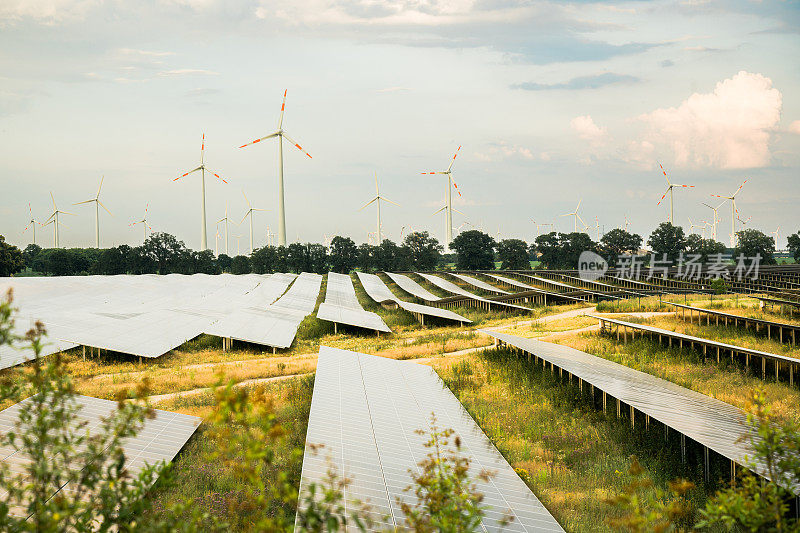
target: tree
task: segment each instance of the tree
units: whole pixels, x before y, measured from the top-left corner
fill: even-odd
[[[427,271],[435,268],[440,256],[443,251],[443,247],[439,242],[426,231],[421,232],[414,232],[407,235],[404,241],[404,246],[408,248],[411,264],[415,270]]]
[[[23,253],[16,246],[6,243],[4,235],[0,235],[0,277],[7,277],[22,270],[25,265],[23,258]]]
[[[539,260],[546,268],[557,268],[560,264],[560,255],[561,249],[557,231],[549,233],[540,235],[535,239],[535,243],[532,247],[533,251],[538,254]]]
[[[143,245],[131,249],[128,258],[129,272],[133,274],[152,274],[157,273],[157,267],[156,263],[147,253]]]
[[[788,248],[790,252],[791,252],[796,263],[800,263],[800,232],[791,235],[787,238]]]
[[[663,222],[656,228],[650,236],[647,243],[658,257],[662,257],[665,253],[670,262],[676,262],[681,252],[686,251],[686,240],[683,228],[673,225],[669,222]]]
[[[756,229],[746,229],[736,233],[737,237],[737,246],[734,252],[735,256],[743,255],[746,259],[753,258],[759,254],[761,258],[761,264],[776,264],[774,256],[775,246],[774,238]]]
[[[220,268],[223,272],[229,272],[231,267],[232,258],[226,254],[219,254],[217,258],[217,263]]]
[[[186,249],[185,244],[174,236],[167,233],[157,232],[149,236],[142,246],[143,253],[155,264],[158,274],[167,274],[174,271],[178,267],[178,263]]]
[[[254,250],[250,257],[252,270],[258,274],[274,273],[277,260],[277,249],[273,246],[268,245],[258,249]]]
[[[221,270],[218,265],[214,254],[210,249],[193,253],[194,273],[200,273],[213,275],[217,275],[221,273]]]
[[[233,258],[231,263],[230,270],[231,274],[239,275],[243,274],[247,274],[251,272],[250,259],[246,256],[242,255],[238,255]]]
[[[365,243],[364,243],[358,246],[358,260],[357,265],[360,270],[364,272],[374,272],[378,267],[378,247]]]
[[[348,274],[358,264],[358,249],[353,240],[348,237],[334,236],[330,243],[330,248],[328,256],[328,262],[331,270],[338,273]]]
[[[620,228],[616,228],[603,235],[600,242],[600,253],[610,265],[616,264],[618,256],[625,255],[635,255],[641,247],[642,239],[641,235],[630,233]]]
[[[111,275],[126,274],[129,270],[130,258],[132,250],[128,245],[121,245],[117,247],[114,247],[103,250],[99,257],[94,269],[95,272],[102,275]]]
[[[518,239],[506,239],[499,242],[497,246],[497,252],[498,258],[501,262],[501,269],[508,270],[526,270],[530,269],[530,263],[527,244],[523,241]]]
[[[598,244],[593,241],[589,235],[583,232],[573,232],[566,234],[559,234],[559,241],[561,249],[560,255],[561,268],[568,269],[578,269],[580,256],[585,251],[597,252]]]
[[[700,255],[700,262],[705,263],[709,262],[709,257],[724,253],[726,251],[726,247],[723,243],[710,239],[705,239],[697,234],[690,234],[686,240],[686,254]]]
[[[26,268],[32,269],[33,262],[40,251],[41,252],[42,248],[35,244],[29,244],[23,251],[23,258],[24,264]]]
[[[310,271],[310,263],[306,246],[300,243],[291,243],[287,248],[287,265],[290,272],[299,273]]]
[[[495,240],[490,236],[478,230],[469,230],[459,234],[450,244],[450,248],[456,252],[456,268],[464,270],[494,270],[494,254]]]

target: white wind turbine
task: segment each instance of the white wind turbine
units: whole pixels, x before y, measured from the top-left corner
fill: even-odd
[[[631,223],[628,219],[626,214],[624,217],[624,231],[628,232],[627,231],[628,227]]]
[[[380,202],[385,201],[400,207],[400,205],[393,201],[382,196],[379,191],[377,176],[377,172],[375,172],[375,178],[376,196],[362,207],[359,211],[364,209],[373,203],[376,203],[377,211],[377,221],[376,232],[378,244],[382,242],[381,238],[382,234],[381,213],[381,207]]]
[[[216,222],[217,224],[225,222],[225,254],[229,256],[229,223],[230,221],[228,215],[228,204],[226,201],[225,216]]]
[[[730,243],[732,248],[736,246],[735,222],[738,217],[738,212],[735,201],[736,195],[740,192],[744,185],[748,181],[746,178],[744,181],[734,193],[729,197],[717,195],[710,195],[714,197],[722,198],[724,204],[724,200],[730,200],[731,204],[731,226]]]
[[[778,242],[779,238],[779,234],[780,226],[778,226],[775,231],[771,233],[774,237],[774,241],[776,250],[777,250],[779,246]]]
[[[205,187],[205,172],[207,171],[222,181],[227,184],[228,182],[217,174],[206,167],[204,161],[204,133],[202,134],[201,155],[200,165],[194,169],[187,172],[178,177],[173,179],[174,182],[197,171],[201,171],[201,244],[200,251],[208,249],[207,242],[206,202]]]
[[[79,202],[72,205],[78,205],[95,202],[96,217],[95,215],[95,226],[96,248],[100,249],[99,216],[99,207],[102,206],[112,217],[113,215],[107,208],[99,199],[100,194],[102,186],[104,180],[104,176],[102,176],[101,179],[96,196],[88,200]]]
[[[214,253],[216,257],[217,256],[219,255],[218,250],[218,246],[220,235],[219,229],[219,225],[218,222],[215,226],[215,249]]]
[[[269,245],[272,246],[273,244],[273,237],[277,237],[277,234],[271,232],[270,226],[268,224],[267,227],[267,240]]]
[[[250,253],[252,253],[254,249],[253,232],[253,211],[267,211],[264,209],[256,208],[252,207],[243,190],[242,191],[243,195],[247,203],[249,209],[244,216],[240,224],[249,216],[250,218]]]
[[[666,180],[668,184],[668,188],[667,189],[657,204],[658,206],[663,201],[668,193],[670,197],[670,216],[668,221],[672,224],[674,224],[674,215],[673,192],[673,187],[691,188],[695,185],[687,185],[675,184],[671,183],[663,167],[659,162],[659,165]]]
[[[712,233],[711,238],[716,241],[717,239],[717,227],[720,219],[718,213],[718,209],[724,204],[723,200],[718,206],[714,207],[704,202],[701,204],[707,207],[713,211],[713,224],[711,224],[712,229]]]
[[[284,196],[284,176],[283,153],[283,141],[284,137],[298,149],[310,158],[313,157],[307,152],[283,130],[282,126],[285,108],[285,103],[287,91],[285,90],[282,103],[278,127],[277,131],[266,136],[240,146],[239,148],[243,148],[249,145],[255,144],[270,138],[277,137],[278,141],[279,169],[278,191],[279,209],[279,228],[278,233],[279,241],[279,245],[286,246],[286,226]]]
[[[30,219],[27,225],[23,231],[24,234],[27,229],[31,228],[33,232],[33,244],[36,245],[36,234],[35,230],[36,224],[42,224],[36,220],[33,216],[31,207],[29,202],[28,206],[29,208],[29,213]]]
[[[406,229],[407,228],[408,228],[410,233],[412,233],[415,231],[414,230],[413,226],[409,224],[410,225],[406,226],[405,225],[401,227],[400,238],[401,242]]]
[[[68,215],[75,216],[75,214],[67,212],[62,211],[58,209],[53,196],[52,192],[50,192],[51,199],[53,206],[53,212],[48,218],[43,225],[45,226],[51,223],[54,225],[54,248],[60,248],[59,233],[59,225],[67,226],[60,222],[59,217],[60,214],[64,214]]]
[[[596,242],[600,242],[600,231],[599,218],[600,217],[596,216],[596,235],[597,237]]]
[[[702,226],[698,225],[694,225],[690,217],[687,217],[689,222],[690,228],[690,234],[694,233],[694,228],[699,228]]]
[[[446,210],[446,247],[449,248],[449,245],[453,238],[453,231],[452,212],[454,211],[459,212],[452,207],[452,186],[454,186],[460,197],[462,196],[452,176],[452,166],[462,146],[459,146],[450,163],[446,171],[442,171],[422,172],[423,175],[433,175],[437,174],[446,175],[448,179],[446,197],[446,205],[441,209],[436,212],[437,213],[443,210]]]
[[[152,234],[152,227],[148,225],[147,219],[149,208],[149,204],[146,205],[145,213],[143,219],[134,222],[128,225],[131,227],[135,226],[137,224],[143,224],[143,230],[144,238],[143,242],[147,240],[147,230],[149,228]]]
[[[580,199],[576,207],[575,211],[567,213],[560,215],[561,217],[568,216],[574,216],[574,232],[577,233],[578,219],[584,227],[584,232],[588,227],[578,213],[579,209],[582,199]]]

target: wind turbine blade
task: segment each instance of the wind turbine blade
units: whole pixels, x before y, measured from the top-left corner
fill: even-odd
[[[285,103],[288,90],[289,89],[285,89],[282,102],[279,121],[279,131],[282,127],[282,125],[285,109]]]
[[[73,216],[78,216],[73,213],[61,211],[59,211],[59,213],[64,214],[70,215]]]
[[[376,193],[376,197],[380,197],[379,190],[377,176],[377,171],[375,171],[375,181]]]
[[[703,202],[702,205],[706,206],[707,207],[708,207],[713,210],[714,208],[711,206]]]
[[[448,208],[445,206],[443,206],[443,207],[433,213],[432,216],[435,215],[444,210]]]
[[[574,215],[576,213],[569,213],[565,214],[559,215],[559,217],[570,216]]]
[[[363,206],[358,210],[360,211],[367,207],[379,199],[379,197],[375,197]]]
[[[187,176],[192,173],[202,169],[203,167],[201,166],[185,173],[178,177],[173,179],[173,181],[176,181],[182,178]]]
[[[102,187],[104,179],[104,176],[101,176],[101,180],[100,185],[99,185],[97,194],[96,198],[100,198],[99,197]]]
[[[54,211],[57,210],[57,207],[55,202],[54,199],[52,191],[50,191],[51,200],[54,208]]]
[[[252,207],[243,189],[242,188],[242,192],[248,206],[248,209],[249,207],[252,211]]]
[[[252,210],[249,210],[244,216],[242,220],[239,224],[243,223],[247,216],[251,214]]]
[[[461,144],[456,151],[453,157],[449,166],[448,167],[447,172],[450,172],[451,169],[459,152],[461,148]]]
[[[214,176],[221,180],[223,182],[227,184],[228,184],[228,181],[220,176],[216,173],[212,171],[210,171],[207,167],[206,170]]]
[[[79,205],[96,201],[96,199],[91,199],[89,200],[83,201],[72,204],[73,205]]]
[[[462,198],[462,194],[461,194],[456,182],[455,181],[451,175],[452,182],[460,198],[461,196]]]
[[[657,204],[657,207],[663,201],[666,195],[669,191],[671,187],[668,187],[667,189],[660,199]]]
[[[579,199],[578,205],[577,205],[575,213],[577,214],[578,211],[582,202],[582,199]]]
[[[31,227],[32,223],[32,222],[28,224],[23,231],[23,233],[29,229]]]
[[[240,146],[239,147],[239,148],[243,148],[250,145],[255,144],[267,139],[278,136],[280,134],[277,132],[271,134],[261,138],[255,139],[255,140]]]
[[[107,208],[103,203],[98,200],[97,199],[98,204],[102,207],[107,211],[109,215],[113,216],[113,215]]]
[[[730,197],[726,197],[718,195],[711,194],[713,195],[710,196],[715,197],[722,198],[728,200],[732,200],[732,198]]]
[[[690,188],[695,186],[693,185],[689,185],[673,184],[673,187],[677,187]]]
[[[732,196],[733,199],[743,187],[744,185],[748,180],[746,179],[740,186]]]
[[[384,197],[379,197],[380,199],[395,205],[399,207],[401,207],[400,204],[397,203]]]
[[[294,144],[294,146],[310,158],[312,158],[312,156],[307,152],[295,141],[284,132],[283,135],[289,142]]]
[[[658,162],[660,168],[668,184],[671,186],[672,184],[669,179],[662,165]]]
[[[455,208],[452,208],[454,212],[456,212],[463,215],[465,214],[459,210]]]

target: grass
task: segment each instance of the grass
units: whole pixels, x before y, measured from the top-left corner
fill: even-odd
[[[157,518],[160,513],[171,504],[179,502],[190,502],[192,506],[208,512],[221,521],[228,522],[232,531],[250,531],[255,518],[263,513],[272,516],[281,516],[290,521],[294,520],[295,510],[292,505],[274,501],[269,509],[254,509],[245,501],[249,490],[234,474],[232,466],[213,456],[218,447],[209,430],[201,425],[175,460],[173,468],[174,482],[167,486],[158,483],[150,496],[153,501],[153,516]],[[298,490],[302,464],[302,456],[313,388],[313,377],[295,379],[268,386],[265,390],[274,402],[276,419],[284,431],[284,436],[265,441],[265,446],[270,446],[275,458],[274,463],[265,468],[262,476],[268,487],[273,487],[279,471],[285,473],[290,484]],[[202,396],[172,401],[158,407],[198,416],[207,416],[213,408],[214,396],[210,393]],[[143,520],[147,525],[147,516]]]
[[[595,409],[574,387],[562,384],[548,372],[543,372],[504,350],[486,350],[479,356],[434,361],[433,365],[472,416],[522,478],[567,531],[610,531],[603,520],[618,513],[602,500],[621,489],[630,480],[626,474],[631,455],[637,455],[645,469],[645,477],[662,489],[668,481],[680,475],[702,480],[702,462],[691,461],[682,466],[673,441],[665,447],[663,440],[645,432],[640,423],[633,431],[626,421],[608,417]],[[690,493],[694,506],[704,505],[706,488],[700,487]]]

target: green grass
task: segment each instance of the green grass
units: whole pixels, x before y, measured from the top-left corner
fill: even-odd
[[[576,387],[562,383],[554,376],[506,350],[486,350],[479,356],[470,356],[457,361],[436,361],[434,366],[468,411],[522,478],[567,531],[611,531],[603,522],[606,517],[616,516],[617,511],[603,502],[604,498],[621,490],[630,480],[626,474],[631,455],[637,455],[645,469],[645,477],[653,481],[656,487],[664,488],[668,481],[683,475],[696,482],[702,479],[702,449],[690,449],[690,460],[681,465],[678,438],[673,431],[670,442],[665,444],[661,426],[653,422],[648,433],[640,422],[633,430],[626,419],[617,420],[598,411]],[[689,494],[695,506],[704,505],[708,488],[701,484]],[[714,466],[713,480],[726,475],[727,464]]]

